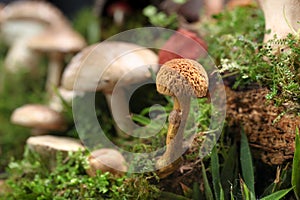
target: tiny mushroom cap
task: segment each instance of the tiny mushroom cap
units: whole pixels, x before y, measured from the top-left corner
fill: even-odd
[[[88,175],[92,176],[96,176],[97,172],[97,170],[99,170],[103,172],[109,172],[115,175],[120,175],[127,170],[126,161],[122,154],[118,151],[114,149],[104,148],[103,149],[99,149],[92,152],[88,159],[90,167],[86,170]]]
[[[157,82],[157,91],[162,94],[170,96],[180,96],[185,95],[195,97],[202,97],[206,95],[208,87],[208,78],[207,74],[202,65],[194,60],[188,59],[174,59],[165,63],[160,69],[157,75],[156,84]]]
[[[14,110],[14,111],[11,117],[11,122],[15,124],[21,125],[27,127],[35,128],[40,129],[52,131],[64,131],[67,127],[67,125],[64,117],[59,113],[46,106],[37,104],[27,104]]]

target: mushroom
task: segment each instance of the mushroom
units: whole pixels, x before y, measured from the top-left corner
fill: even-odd
[[[88,159],[89,164],[89,168],[86,170],[87,174],[91,176],[95,176],[97,175],[97,171],[105,172],[109,172],[113,174],[114,175],[119,176],[123,174],[127,169],[125,158],[123,156],[120,152],[114,149],[104,148],[96,150],[95,150],[91,152],[91,154]]]
[[[165,0],[160,4],[160,8],[165,11],[169,14],[173,13],[177,13],[181,19],[183,18],[186,22],[190,23],[194,23],[201,20],[200,18],[202,10],[205,13],[206,17],[211,17],[211,15],[219,13],[224,7],[225,0],[187,0],[183,2],[185,3],[178,3],[172,0]]]
[[[197,98],[206,96],[208,88],[208,76],[202,65],[194,60],[188,59],[174,59],[165,63],[160,69],[157,75],[156,81],[157,87],[157,91],[162,94],[173,97],[174,102],[173,109],[169,116],[169,124],[166,141],[166,151],[158,160],[156,164],[159,176],[163,178],[172,173],[178,166],[181,160],[181,155],[183,152],[183,131],[189,113],[190,105],[190,101],[193,96]]]
[[[125,15],[129,14],[131,12],[131,8],[127,2],[123,1],[118,1],[109,5],[107,9],[108,15],[112,16],[114,21],[116,25],[121,26],[123,24]]]
[[[187,30],[183,28],[180,28],[172,35],[162,47],[159,51],[158,55],[159,57],[159,64],[163,64],[168,61],[175,58],[181,58],[198,59],[203,56],[207,55],[207,45],[204,40],[200,38],[197,34],[191,31]]]
[[[73,152],[82,151],[86,148],[81,144],[80,140],[72,138],[66,137],[48,135],[44,135],[42,136],[32,136],[27,139],[26,143],[27,145],[29,150],[36,153],[40,156],[42,163],[51,170],[55,169],[57,160],[56,160],[58,152],[62,153],[63,156],[66,157],[68,156],[68,152]]]
[[[46,106],[37,104],[28,104],[14,110],[11,116],[11,122],[15,124],[27,127],[30,127],[35,129],[35,131],[39,132],[56,131],[62,131],[66,130],[67,126],[65,119],[61,114]]]
[[[49,62],[47,79],[46,84],[46,89],[51,95],[53,92],[52,87],[58,87],[60,84],[61,75],[63,70],[64,64],[64,55],[68,53],[74,53],[80,51],[86,44],[84,38],[76,32],[69,28],[66,27],[58,29],[54,28],[46,31],[37,36],[30,39],[29,42],[29,48],[41,52],[48,53],[49,57]]]
[[[264,42],[268,42],[271,38],[272,40],[275,34],[278,38],[282,38],[286,37],[288,33],[293,33],[297,34],[299,33],[294,33],[300,28],[300,24],[298,22],[300,18],[300,1],[298,0],[258,0],[259,3],[264,13],[265,21],[265,29],[267,30],[271,30],[271,32],[264,35]]]
[[[75,91],[101,91],[105,94],[109,107],[111,110],[115,121],[118,126],[116,126],[116,130],[121,134],[119,127],[127,132],[129,131],[128,118],[129,114],[128,109],[128,103],[126,93],[126,88],[130,85],[138,83],[150,78],[152,77],[149,69],[152,69],[154,73],[158,71],[158,59],[155,53],[148,49],[138,45],[130,43],[113,41],[106,41],[101,43],[89,46],[84,49],[74,57],[64,71],[62,79],[62,87],[63,87],[69,90],[75,89]],[[114,92],[114,99],[118,100],[117,105],[112,105],[112,93],[117,82],[123,86],[118,92]],[[120,80],[125,74],[130,74],[124,79]]]
[[[48,3],[44,2],[30,1],[18,1],[9,4],[2,9],[0,14],[1,36],[2,39],[7,45],[12,47],[9,51],[9,58],[6,57],[5,66],[8,71],[14,72],[18,70],[23,67],[28,67],[31,69],[37,68],[37,64],[33,63],[32,60],[39,60],[39,55],[35,52],[30,52],[25,41],[34,36],[39,34],[49,27],[59,27],[70,26],[69,22],[61,12],[61,11],[52,5]],[[25,57],[20,57],[19,54],[26,55]],[[19,62],[23,62],[21,66],[19,66]],[[23,53],[19,53],[23,51]]]

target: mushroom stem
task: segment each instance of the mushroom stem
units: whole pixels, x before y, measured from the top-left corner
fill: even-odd
[[[62,72],[63,68],[63,54],[54,52],[53,52],[48,56],[50,57],[49,61],[48,72],[46,83],[46,90],[50,95],[53,94],[53,88],[59,86]]]
[[[169,123],[167,135],[166,140],[166,150],[162,157],[157,161],[156,166],[158,168],[168,165],[170,166],[164,167],[160,170],[165,175],[160,175],[160,177],[164,177],[168,175],[174,171],[180,163],[181,159],[180,155],[182,154],[183,150],[183,135],[186,122],[189,113],[190,101],[190,97],[184,97],[179,100],[177,97],[173,97],[174,101],[173,110],[169,116]]]
[[[299,23],[296,21],[300,18],[300,14],[299,10],[300,6],[300,1],[298,0],[282,0],[278,1],[264,0],[258,0],[259,3],[264,13],[265,19],[265,29],[267,30],[271,30],[270,34],[265,34],[264,38],[264,42],[268,42],[268,40],[272,39],[275,34],[277,35],[277,38],[281,38],[286,36],[289,33],[293,33],[293,32],[298,30],[300,27]]]
[[[129,116],[130,118],[129,109],[129,100],[127,100],[126,94],[124,90],[118,88],[118,92],[110,93],[105,93],[105,96],[111,113],[115,124],[114,126],[118,136],[124,136],[124,132],[129,134],[132,130],[131,123],[128,123],[128,119],[130,121]]]

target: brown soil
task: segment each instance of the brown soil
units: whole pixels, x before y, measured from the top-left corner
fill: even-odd
[[[287,110],[288,105],[278,107],[274,105],[274,102],[266,100],[265,96],[269,93],[269,90],[265,88],[260,88],[243,91],[234,91],[226,87],[227,101],[227,121],[231,130],[240,131],[240,127],[244,127],[243,128],[248,137],[249,143],[253,148],[254,156],[258,156],[265,163],[272,165],[276,165],[281,164],[293,158],[296,127],[300,128],[300,117],[290,113],[285,113],[284,115],[280,116],[283,112]]]

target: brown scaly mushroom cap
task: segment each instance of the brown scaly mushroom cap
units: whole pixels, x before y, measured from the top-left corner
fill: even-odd
[[[202,97],[206,95],[208,86],[208,78],[207,74],[202,65],[195,61],[190,59],[172,59],[164,64],[160,69],[157,75],[157,80],[156,78],[157,86],[157,91],[162,94],[170,96],[185,95],[196,97]]]
[[[34,104],[27,104],[14,110],[14,111],[11,117],[11,122],[15,124],[21,125],[27,127],[36,128],[45,130],[58,131],[62,131],[66,129],[67,128],[65,118],[59,113],[46,106],[42,105]]]

